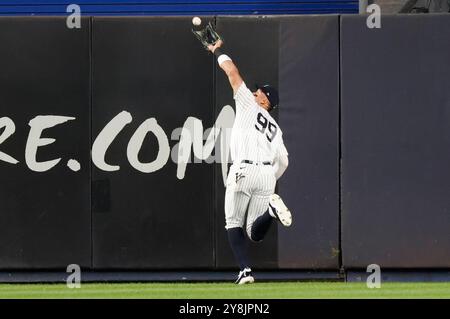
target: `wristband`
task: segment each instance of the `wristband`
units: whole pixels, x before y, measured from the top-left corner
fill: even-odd
[[[231,58],[225,54],[223,54],[219,56],[217,60],[219,65],[220,66],[223,62],[227,61],[231,61]]]

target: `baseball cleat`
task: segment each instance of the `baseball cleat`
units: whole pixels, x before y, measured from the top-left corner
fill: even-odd
[[[280,223],[285,226],[288,227],[292,224],[292,216],[290,211],[286,206],[279,195],[275,194],[270,195],[270,200],[269,205],[272,209],[273,213]]]
[[[249,284],[254,283],[254,279],[250,268],[245,268],[242,272],[241,270],[236,281],[235,280],[235,284],[239,284],[240,285],[245,284]]]

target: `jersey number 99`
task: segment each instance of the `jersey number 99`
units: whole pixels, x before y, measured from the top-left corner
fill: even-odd
[[[268,142],[272,142],[275,137],[277,133],[277,126],[273,123],[269,122],[267,118],[261,113],[258,113],[257,118],[257,124],[255,124],[255,128],[260,132],[263,134],[266,133],[266,138],[270,141]]]

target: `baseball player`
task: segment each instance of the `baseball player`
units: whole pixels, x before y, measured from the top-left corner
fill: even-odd
[[[225,207],[226,226],[229,242],[235,257],[240,266],[240,270],[236,283],[243,284],[254,282],[248,257],[244,227],[249,238],[256,242],[262,241],[275,218],[284,226],[290,226],[292,222],[292,217],[289,210],[278,195],[274,194],[276,180],[281,177],[288,165],[288,153],[283,142],[281,130],[269,112],[278,106],[278,93],[273,87],[266,85],[259,87],[252,94],[242,79],[237,68],[229,56],[223,53],[220,49],[223,43],[220,39],[215,45],[209,45],[207,49],[217,56],[218,64],[227,76],[231,85],[236,103],[236,116],[232,130],[230,143],[232,163],[226,182]]]

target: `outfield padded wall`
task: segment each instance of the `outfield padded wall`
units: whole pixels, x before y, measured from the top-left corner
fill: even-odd
[[[0,117],[10,117],[16,125],[15,133],[0,144],[0,150],[20,161],[16,165],[0,161],[0,269],[64,269],[69,263],[96,270],[229,269],[236,267],[226,238],[223,207],[224,189],[221,164],[187,163],[184,178],[177,178],[177,164],[170,159],[176,155],[181,128],[189,117],[200,120],[204,130],[212,128],[224,105],[234,105],[232,91],[212,55],[208,54],[190,32],[191,25],[189,17],[129,18],[100,17],[82,18],[82,29],[67,29],[64,18],[0,18],[0,66]],[[450,268],[449,159],[450,70],[448,64],[450,19],[449,15],[422,15],[417,16],[383,16],[381,29],[373,30],[366,27],[365,18],[356,16],[215,17],[217,24],[225,39],[225,46],[250,87],[256,82],[269,82],[280,86],[281,107],[274,115],[279,121],[290,156],[290,166],[276,189],[294,212],[294,224],[289,230],[275,225],[261,245],[250,244],[254,268],[275,269],[336,270],[346,268],[364,268],[372,262],[388,268]],[[157,122],[167,139],[171,158],[155,172],[144,173],[132,166],[127,154],[130,141],[138,128],[154,127]],[[43,161],[61,157],[61,161],[47,172],[34,172],[24,163],[30,120],[38,115],[71,116],[75,119],[43,131],[42,138],[55,138],[54,143],[38,148],[37,161]],[[114,167],[110,172],[93,164],[92,154],[98,162],[98,149],[91,151],[100,133],[119,114],[130,119],[105,152],[105,162]],[[159,153],[156,136],[151,132],[142,139],[137,159],[144,163],[153,161]],[[79,161],[82,169],[76,173],[66,166],[70,158]],[[0,127],[0,140],[6,131]]]
[[[280,99],[279,122],[289,154],[289,167],[285,174],[279,181],[279,192],[293,213],[294,222],[290,228],[280,227],[278,238],[278,263],[280,268],[327,269],[339,269],[339,184],[338,167],[339,163],[338,136],[339,112],[339,38],[338,29],[339,17],[337,16],[295,17],[281,19],[279,45],[280,50],[279,65],[279,81]]]
[[[94,87],[92,111],[93,138],[95,138],[110,120],[122,111],[130,112],[133,121],[124,128],[107,152],[106,162],[121,166],[120,170],[109,172],[93,167],[93,179],[108,188],[100,193],[108,195],[111,204],[93,211],[93,267],[105,269],[180,268],[210,268],[214,267],[213,234],[213,165],[203,164],[188,164],[184,179],[177,179],[177,165],[169,158],[164,166],[155,172],[144,173],[131,166],[127,158],[127,146],[136,129],[147,119],[154,118],[167,136],[171,152],[178,142],[172,133],[176,128],[181,128],[188,117],[195,117],[202,120],[205,128],[213,126],[214,105],[213,100],[213,58],[204,51],[190,31],[191,18],[93,18],[93,83]],[[138,159],[143,162],[153,162],[162,150],[154,134],[149,133],[142,144]]]
[[[0,269],[64,268],[71,263],[87,267],[91,266],[90,154],[90,19],[82,18],[83,29],[67,29],[65,18],[0,18],[0,70],[0,118],[8,117],[15,123],[15,133],[1,144],[1,151],[20,161],[16,165],[0,161]],[[43,131],[42,137],[55,139],[54,143],[39,148],[36,155],[37,162],[62,158],[54,168],[44,172],[38,172],[29,168],[25,161],[26,147],[30,129],[29,122],[40,115],[60,115],[76,118]],[[66,164],[71,158],[80,162],[81,170],[77,172],[70,170]],[[4,137],[5,129],[1,126],[0,133]]]
[[[363,268],[373,263],[385,268],[439,268],[450,267],[450,66],[450,15],[408,15],[404,16],[382,16],[380,29],[367,29],[365,16],[341,16],[341,51],[342,125],[342,236],[343,264],[345,268]]]

